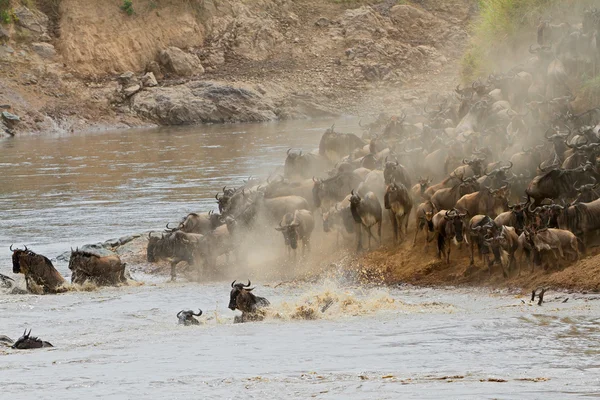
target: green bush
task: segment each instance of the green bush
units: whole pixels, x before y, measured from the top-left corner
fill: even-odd
[[[0,23],[4,24],[8,24],[12,22],[12,11],[11,7],[10,0],[0,0]]]
[[[130,16],[134,14],[133,4],[131,0],[124,0],[123,3],[123,4],[120,8],[128,15]]]

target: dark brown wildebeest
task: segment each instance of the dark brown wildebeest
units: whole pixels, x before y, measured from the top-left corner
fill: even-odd
[[[126,264],[122,263],[118,255],[102,256],[88,252],[77,250],[71,252],[68,269],[72,270],[71,283],[76,284],[82,284],[88,281],[92,282],[99,286],[110,285],[116,285],[127,282],[125,271]]]
[[[408,222],[411,211],[412,211],[413,203],[406,187],[401,183],[396,183],[394,179],[392,181],[387,187],[384,199],[384,204],[386,209],[389,210],[389,216],[393,227],[395,243],[399,243],[407,233]],[[402,230],[404,224],[404,235]]]
[[[442,254],[446,252],[446,263],[449,264],[451,247],[449,242],[454,239],[458,243],[462,243],[464,239],[463,231],[464,229],[463,219],[467,214],[462,214],[456,209],[451,210],[442,210],[435,214],[432,220],[437,237],[438,257],[442,259]]]
[[[420,231],[426,228],[426,247],[430,241],[429,236],[429,232],[434,232],[434,228],[432,220],[433,216],[439,211],[435,207],[431,201],[427,200],[419,205],[416,212],[416,223],[415,234],[413,242],[413,246],[417,245],[416,244],[417,236]]]
[[[201,316],[203,312],[200,308],[198,312],[198,314],[194,313],[194,311],[190,310],[181,310],[177,315],[179,325],[180,324],[182,324],[186,326],[193,325],[198,325],[201,323],[193,316]]]
[[[332,124],[331,128],[328,128],[322,136],[319,145],[319,155],[328,159],[332,162],[336,162],[347,155],[351,153],[356,149],[364,147],[367,143],[354,134],[350,134],[338,133],[334,131],[334,127]]]
[[[484,238],[489,235],[493,235],[497,228],[491,218],[485,215],[475,215],[470,219],[467,232],[469,238],[470,248],[470,265],[475,265],[474,256],[474,248],[476,244],[477,246],[480,260],[483,259],[484,265],[488,265],[491,274],[490,260],[488,256],[490,248],[486,244]]]
[[[39,293],[41,287],[42,293],[58,293],[66,291],[65,284],[65,280],[55,268],[52,263],[47,257],[37,254],[30,250],[25,246],[24,250],[17,249],[13,250],[11,244],[10,249],[13,253],[12,255],[13,273],[17,274],[22,272],[25,276],[27,290],[33,293]]]
[[[236,283],[235,279],[231,285],[232,289],[230,293],[230,300],[228,308],[232,310],[238,310],[242,312],[242,315],[234,317],[234,323],[238,323],[250,321],[259,321],[264,319],[264,313],[262,309],[269,306],[270,302],[265,298],[257,296],[250,292],[255,288],[250,288],[251,283],[249,279],[247,286],[242,283]]]
[[[286,213],[278,225],[275,229],[279,231],[283,234],[284,239],[288,252],[288,256],[293,249],[294,255],[294,260],[296,257],[296,252],[298,245],[298,241],[302,241],[302,255],[304,256],[306,251],[310,251],[310,237],[314,228],[314,219],[312,213],[307,210],[298,210],[293,213]]]
[[[357,251],[362,251],[362,230],[365,229],[368,235],[368,248],[371,249],[371,237],[375,238],[371,232],[371,228],[375,225],[378,225],[378,231],[379,243],[381,244],[382,209],[378,197],[372,192],[368,193],[362,198],[352,190],[351,192],[350,205],[351,212],[354,220],[357,225],[356,233],[357,237]]]
[[[590,203],[600,198],[600,194],[598,190],[600,186],[592,176],[593,183],[582,185],[578,187],[574,187],[578,195],[572,203]]]
[[[573,169],[568,169],[554,168],[535,177],[529,184],[525,192],[529,199],[533,199],[532,206],[539,205],[545,199],[557,200],[563,198],[573,198],[576,194],[574,186],[575,182],[585,183],[595,175],[594,167],[591,162]]]
[[[357,189],[362,181],[361,177],[353,173],[343,173],[324,180],[313,178],[313,202],[315,206],[327,209],[345,198],[350,191]]]
[[[14,349],[30,349],[50,347],[54,347],[52,344],[46,341],[43,341],[37,337],[33,337],[29,334],[31,334],[31,328],[29,332],[25,330],[23,334],[11,347]]]
[[[398,183],[402,183],[406,188],[412,187],[411,179],[405,167],[397,161],[388,161],[386,156],[384,170],[384,174],[385,184],[388,185],[394,180]]]
[[[508,210],[508,202],[507,198],[509,193],[509,186],[504,187],[496,190],[488,188],[483,188],[477,192],[465,195],[458,200],[455,206],[456,209],[466,213],[470,216],[474,216],[479,214],[483,215],[487,215],[494,219],[499,214],[507,210]]]
[[[305,154],[301,151],[297,153],[288,149],[284,167],[284,178],[293,179],[301,178],[299,179],[309,178],[315,175],[320,175],[327,170],[330,165],[329,161],[326,158],[316,154],[308,153]]]
[[[528,203],[519,203],[512,206],[509,205],[509,210],[499,214],[494,220],[495,223],[498,228],[505,226],[514,227],[516,231],[520,236],[527,222],[525,210]]]
[[[570,231],[578,237],[585,243],[586,235],[599,229],[600,229],[600,198],[589,203],[578,203],[565,207],[557,205],[553,205],[552,208],[560,212],[557,219],[558,227],[561,229],[566,229]]]

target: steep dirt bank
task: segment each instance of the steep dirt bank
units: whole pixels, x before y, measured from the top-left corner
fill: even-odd
[[[472,0],[416,1],[399,4],[395,1],[361,2],[266,0],[257,1],[143,0],[132,1],[132,15],[122,9],[122,1],[40,0],[36,3],[12,1],[8,10],[13,20],[1,26],[4,45],[0,46],[0,101],[3,110],[20,117],[19,123],[6,116],[1,131],[11,133],[65,131],[104,126],[126,127],[147,124],[185,124],[207,122],[259,121],[345,114],[376,114],[384,110],[393,111],[419,101],[425,94],[449,88],[456,72],[456,64],[467,41],[465,28],[474,12]],[[438,84],[431,84],[439,75],[444,76]]]
[[[462,249],[452,246],[450,265],[438,258],[435,239],[426,250],[424,234],[418,239],[415,248],[412,243],[413,230],[406,241],[398,247],[388,245],[362,256],[354,257],[347,261],[350,270],[355,272],[363,281],[390,284],[403,283],[424,286],[482,286],[486,287],[522,289],[526,291],[543,287],[555,290],[568,290],[588,292],[600,292],[600,251],[597,247],[589,249],[586,255],[578,262],[556,269],[544,270],[537,265],[532,273],[528,262],[524,257],[519,270],[512,270],[508,279],[504,278],[500,265],[493,266],[491,276],[475,252],[475,266],[470,266],[470,252],[468,244],[463,243]]]

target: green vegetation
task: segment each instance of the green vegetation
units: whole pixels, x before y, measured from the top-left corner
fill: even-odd
[[[491,72],[491,68],[493,64],[493,54],[504,53],[519,47],[519,34],[524,29],[537,25],[539,18],[547,13],[555,6],[560,3],[565,6],[574,0],[563,1],[557,0],[479,0],[480,14],[472,29],[472,37],[471,46],[464,56],[462,62],[462,77],[464,81],[470,81],[479,76],[486,75]]]
[[[12,22],[13,20],[12,15],[13,17],[13,13],[10,0],[0,0],[0,23],[4,24],[8,24]]]
[[[124,0],[123,3],[123,4],[120,8],[128,15],[130,16],[134,14],[133,4],[131,0]]]

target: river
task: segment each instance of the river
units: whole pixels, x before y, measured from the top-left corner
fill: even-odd
[[[481,289],[391,287],[387,288],[361,287],[336,275],[315,283],[280,284],[276,281],[254,281],[255,291],[273,303],[267,319],[260,323],[232,324],[235,313],[227,309],[230,282],[191,283],[138,273],[134,277],[145,284],[49,296],[10,295],[0,291],[0,333],[16,339],[26,327],[56,347],[25,352],[0,348],[0,380],[2,398],[19,399],[58,397],[62,399],[201,398],[227,399],[243,396],[254,399],[305,398],[397,399],[484,398],[521,399],[595,397],[600,391],[598,354],[600,341],[599,303],[590,297],[548,292],[544,306],[531,305],[526,297]],[[250,175],[264,174],[282,165],[288,147],[313,150],[330,121],[303,121],[267,124],[229,125],[22,137],[0,141],[0,250],[0,272],[11,276],[9,244],[25,245],[52,258],[76,246],[161,227],[189,212],[215,208],[214,194],[225,184],[236,186]],[[177,326],[178,310],[202,308],[201,326]],[[356,119],[335,121],[339,131],[355,131]],[[319,311],[324,299],[334,304],[324,312]],[[56,263],[60,272],[69,276],[65,263]]]

